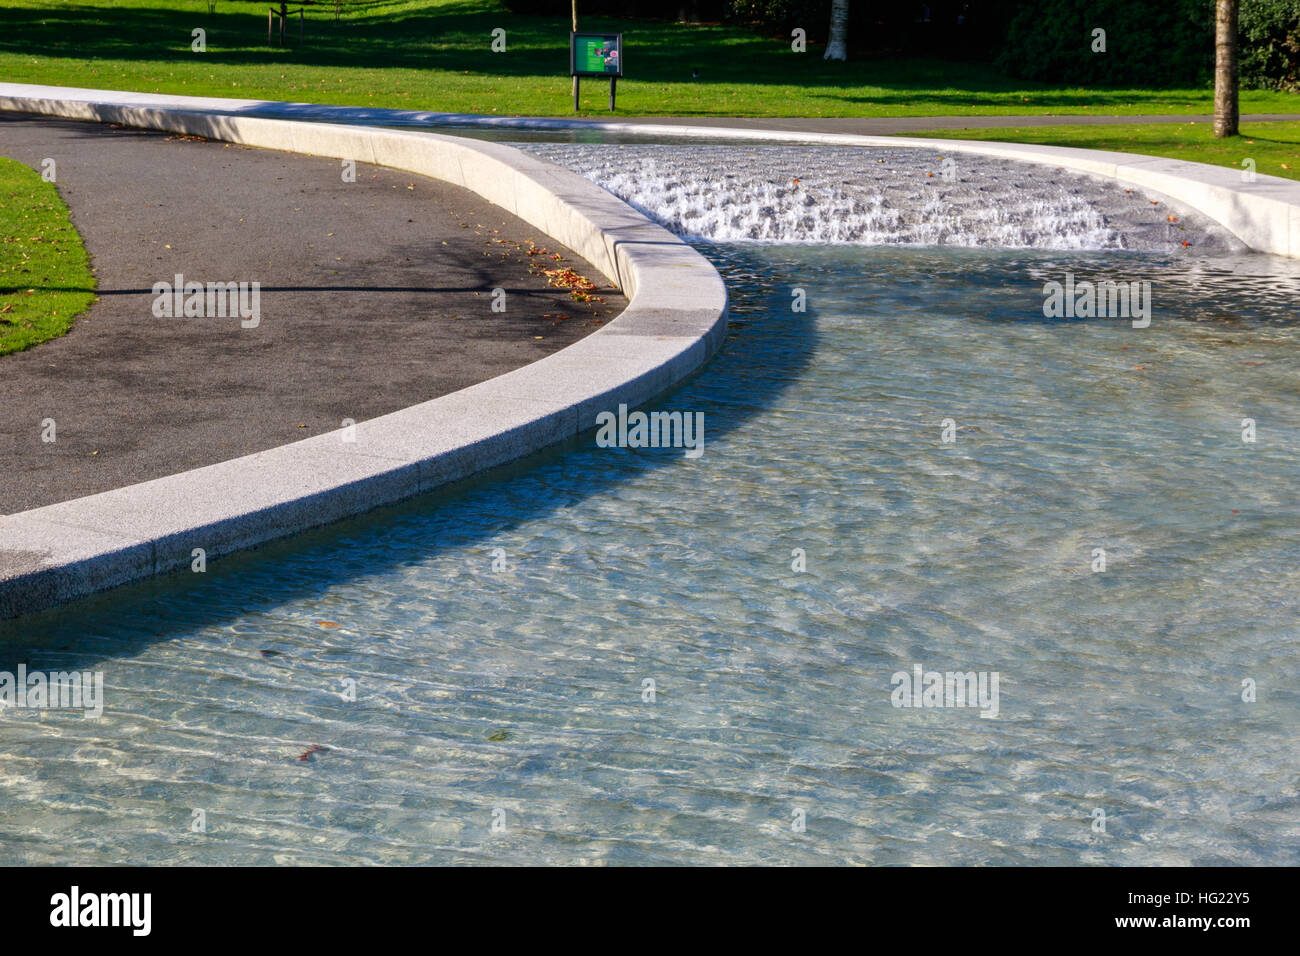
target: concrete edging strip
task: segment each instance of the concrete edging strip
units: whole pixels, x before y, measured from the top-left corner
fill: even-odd
[[[947,139],[499,117],[221,99],[0,83],[0,109],[106,121],[401,168],[464,186],[512,212],[584,256],[627,294],[629,308],[608,327],[541,361],[465,390],[360,424],[355,446],[342,445],[333,433],[204,468],[0,519],[0,555],[21,563],[17,573],[0,571],[0,619],[185,566],[193,546],[220,556],[421,493],[529,453],[593,426],[595,413],[619,403],[641,404],[701,366],[719,345],[725,328],[726,290],[712,266],[687,245],[585,178],[500,144],[364,125],[384,122],[528,129],[581,129],[678,138],[917,148],[984,155],[1080,172],[1163,194],[1206,213],[1256,251],[1300,258],[1300,183],[1264,174],[1247,183],[1240,171],[1178,160],[1073,148]],[[236,507],[229,503],[233,487],[245,496]]]
[[[108,104],[200,111],[210,114],[287,118],[350,124],[422,126],[470,126],[484,129],[583,130],[645,136],[669,136],[681,139],[724,139],[742,142],[770,142],[887,147],[906,146],[997,157],[1018,162],[1056,166],[1156,192],[1189,205],[1214,219],[1256,251],[1300,258],[1300,182],[1262,174],[1247,183],[1242,170],[1172,159],[1087,149],[982,141],[793,131],[548,118],[483,116],[453,113],[126,92],[0,83],[0,109],[18,109],[10,103],[42,100],[86,107]],[[977,125],[980,117],[969,117],[970,124]]]
[[[109,588],[188,567],[195,547],[213,559],[417,495],[526,455],[593,427],[599,411],[643,404],[695,371],[717,350],[724,336],[728,294],[719,275],[701,254],[594,183],[508,146],[428,133],[203,113],[171,108],[9,96],[0,91],[0,109],[122,124],[394,167],[463,186],[511,212],[580,254],[625,292],[629,307],[607,326],[544,359],[466,389],[360,423],[351,442],[341,430],[228,461],[0,518],[0,619],[29,613]]]

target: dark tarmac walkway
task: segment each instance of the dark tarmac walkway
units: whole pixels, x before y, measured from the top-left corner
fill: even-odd
[[[0,113],[0,153],[39,169],[44,158],[56,159],[58,187],[91,254],[100,297],[64,337],[0,359],[0,514],[9,514],[260,451],[425,401],[528,364],[577,340],[622,312],[626,302],[593,267],[525,223],[467,190],[404,172],[357,163],[355,182],[344,182],[340,161],[89,123]],[[244,329],[238,317],[155,318],[153,286],[180,274],[189,282],[260,282],[260,323]],[[569,265],[597,284],[604,303],[579,303],[529,270],[530,260],[545,268]],[[522,252],[530,238],[568,262]],[[492,312],[493,288],[506,289],[506,312]],[[57,442],[42,443],[42,421],[55,420]]]

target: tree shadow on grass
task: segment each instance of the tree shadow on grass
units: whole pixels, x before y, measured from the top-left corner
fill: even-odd
[[[286,46],[267,42],[265,21],[269,0],[236,4],[222,0],[211,17],[201,5],[179,10],[88,5],[0,7],[0,52],[64,58],[185,65],[208,64],[253,68],[291,65],[366,70],[402,69],[517,78],[568,80],[568,18],[527,16],[483,8],[479,3],[448,4],[431,11],[387,10],[388,3],[354,4],[365,15],[334,21],[331,3],[308,8],[305,42],[298,43],[296,24],[286,30]],[[1006,78],[983,65],[924,59],[866,58],[843,64],[828,63],[818,56],[793,54],[787,43],[734,27],[688,26],[663,21],[596,18],[584,20],[584,29],[625,33],[629,59],[628,82],[690,82],[695,68],[703,70],[700,85],[725,84],[843,88],[870,86],[897,90],[900,101],[908,90],[958,86],[982,94],[1037,88],[1037,84]],[[492,30],[506,29],[508,50],[500,55],[491,52]],[[205,29],[207,50],[200,54],[191,49],[193,29]]]
[[[1300,128],[1295,134],[1291,134],[1289,138],[1284,138],[1277,136],[1270,136],[1260,135],[1252,130],[1245,130],[1236,138],[1226,141],[1224,145],[1249,145],[1247,141],[1253,141],[1287,147],[1300,147]]]

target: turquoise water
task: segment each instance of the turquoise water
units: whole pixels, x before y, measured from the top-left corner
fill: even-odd
[[[1300,536],[1296,283],[1290,264],[1258,257],[1203,262],[1148,255],[757,245],[707,246],[734,294],[725,351],[658,407],[705,413],[705,454],[595,447],[592,435],[450,496],[429,498],[252,554],[0,627],[0,670],[94,668],[105,673],[107,707],[98,721],[65,712],[0,714],[0,845],[8,862],[1198,864],[1300,864],[1300,666],[1296,606]],[[1065,274],[1152,281],[1153,322],[1043,319],[1042,284]],[[917,665],[940,671],[998,671],[1000,710],[893,708],[891,675]],[[792,287],[806,290],[808,311],[792,312]],[[1241,441],[1244,417],[1256,420],[1257,442]],[[1242,702],[1242,680],[1257,681],[1258,700]],[[1094,548],[1106,549],[1107,571],[1093,573]],[[206,833],[190,832],[195,810],[206,811]],[[1106,833],[1093,832],[1093,810],[1105,810]]]

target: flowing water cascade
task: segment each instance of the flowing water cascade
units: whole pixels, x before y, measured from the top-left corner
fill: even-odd
[[[680,236],[717,241],[753,241],[1090,250],[1187,251],[1200,255],[1245,250],[1242,243],[1207,217],[1163,198],[1155,199],[1114,183],[1059,169],[978,156],[907,148],[681,145],[568,145],[525,143],[519,147],[583,174]]]

